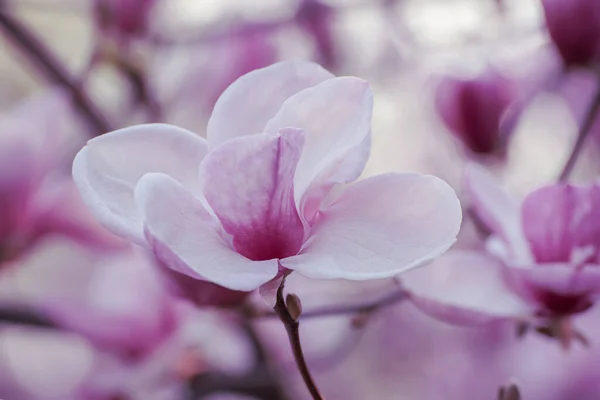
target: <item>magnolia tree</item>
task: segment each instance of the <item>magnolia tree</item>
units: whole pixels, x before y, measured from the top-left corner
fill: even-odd
[[[595,0],[552,0],[515,4],[491,1],[477,13],[478,51],[455,35],[441,39],[411,22],[413,18],[439,24],[431,10],[462,13],[459,3],[371,1],[353,4],[303,0],[267,13],[271,4],[249,5],[211,5],[215,21],[184,24],[189,9],[208,14],[209,5],[161,0],[85,0],[47,5],[0,1],[0,33],[38,80],[37,94],[8,96],[0,127],[0,397],[11,400],[356,399],[438,399],[559,400],[600,398],[599,347],[600,315],[594,304],[600,299],[600,196],[595,127],[599,105],[600,3]],[[57,30],[54,16],[69,11],[89,29],[91,40],[82,45],[87,56],[75,72],[50,44],[53,30],[46,36],[26,16],[41,12]],[[376,33],[353,21],[367,19],[367,13],[386,29]],[[382,45],[377,55],[359,42],[369,37]],[[217,7],[236,9],[237,18],[218,17]],[[449,45],[460,56],[451,62],[442,56]],[[533,38],[534,46],[518,47],[515,43]]]

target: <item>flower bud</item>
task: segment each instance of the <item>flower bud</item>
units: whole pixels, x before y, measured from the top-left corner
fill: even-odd
[[[600,3],[596,0],[542,0],[543,9],[550,37],[564,61],[568,65],[578,65],[587,64],[597,59],[600,52]]]
[[[501,134],[500,123],[505,113],[516,97],[512,86],[508,80],[493,71],[489,70],[472,79],[465,79],[454,77],[445,77],[437,87],[435,102],[438,113],[446,127],[461,140],[466,147],[475,153],[482,154],[491,154],[503,149],[506,143]]]

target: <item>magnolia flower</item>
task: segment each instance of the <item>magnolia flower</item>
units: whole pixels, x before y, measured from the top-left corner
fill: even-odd
[[[543,187],[529,194],[520,205],[493,183],[493,178],[481,169],[472,166],[467,175],[467,186],[475,213],[492,233],[487,244],[487,254],[453,253],[439,259],[429,267],[431,275],[435,274],[440,282],[426,288],[422,278],[417,275],[426,271],[407,274],[404,283],[418,303],[425,311],[452,322],[484,320],[499,317],[558,319],[587,310],[600,295],[600,185],[579,186],[566,184],[554,184]]]
[[[470,150],[475,153],[482,154],[496,153],[504,148],[507,138],[501,136],[500,123],[508,108],[516,100],[516,93],[509,80],[503,77],[493,70],[487,70],[477,77],[465,79],[456,77],[446,77],[437,85],[435,102],[438,113],[446,127]]]
[[[246,373],[254,363],[251,344],[231,320],[218,313],[201,311],[187,303],[175,301],[167,291],[157,269],[152,267],[153,259],[142,249],[122,249],[111,252],[101,251],[57,237],[46,241],[17,269],[3,281],[10,293],[3,292],[3,300],[9,304],[21,304],[47,315],[58,327],[47,335],[35,334],[38,330],[29,328],[9,329],[0,333],[0,346],[6,351],[0,352],[0,363],[8,383],[0,382],[0,396],[13,384],[30,393],[25,399],[107,399],[117,397],[152,399],[176,398],[191,375],[208,369],[234,375]],[[65,344],[55,349],[58,345],[45,344],[47,336]]]
[[[31,248],[42,237],[48,234],[59,234],[68,235],[80,241],[111,247],[115,244],[116,239],[97,224],[82,204],[70,176],[63,171],[67,164],[68,157],[65,151],[67,137],[65,133],[74,125],[75,121],[64,98],[53,91],[22,102],[9,113],[0,116],[0,262],[12,260]]]
[[[562,58],[567,65],[578,64],[587,64],[598,59],[600,52],[600,3],[595,0],[543,0],[542,4],[548,30],[551,38]]]
[[[85,202],[102,223],[116,234],[149,248],[170,268],[198,279],[206,280],[233,290],[250,291],[276,278],[281,271],[292,270],[313,278],[342,278],[356,280],[386,278],[422,264],[446,251],[455,240],[461,221],[460,205],[454,191],[438,178],[411,173],[390,173],[352,183],[361,174],[369,153],[372,95],[368,83],[352,76],[336,78],[316,64],[298,61],[280,63],[248,73],[233,83],[217,101],[207,129],[208,140],[174,126],[156,124],[136,126],[115,131],[91,140],[75,157],[73,175]]]

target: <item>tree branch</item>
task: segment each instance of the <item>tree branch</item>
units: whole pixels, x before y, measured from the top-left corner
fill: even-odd
[[[61,86],[70,94],[73,106],[80,112],[95,135],[100,135],[111,130],[106,118],[95,104],[86,94],[82,88],[64,67],[58,59],[39,38],[20,21],[5,10],[4,2],[0,0],[0,30],[4,35],[33,65],[35,69],[51,83]]]
[[[276,302],[274,309],[275,312],[279,317],[286,329],[294,357],[299,371],[310,393],[314,400],[324,400],[307,366],[302,347],[299,334],[299,323],[297,318],[291,314],[283,298],[283,291],[285,284],[285,277],[284,277],[277,291]]]

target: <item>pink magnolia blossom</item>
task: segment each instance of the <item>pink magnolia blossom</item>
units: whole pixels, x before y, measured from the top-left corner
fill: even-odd
[[[500,152],[506,144],[507,138],[501,136],[500,123],[508,108],[516,99],[516,93],[510,81],[493,70],[489,69],[474,78],[446,77],[442,79],[437,88],[435,102],[437,110],[446,127],[472,152],[480,154],[488,154]]]
[[[157,269],[152,267],[153,258],[140,248],[106,252],[78,244],[59,236],[44,242],[4,283],[13,292],[3,293],[3,302],[27,305],[49,316],[59,328],[42,335],[28,327],[0,332],[1,347],[10,346],[10,351],[0,352],[0,363],[7,382],[0,382],[0,395],[9,393],[16,399],[112,399],[119,394],[127,398],[160,399],[177,397],[189,376],[183,376],[191,369],[218,371],[233,375],[248,372],[254,361],[250,344],[234,322],[219,314],[201,311],[187,303],[175,301],[167,291]],[[29,392],[29,396],[13,396],[12,390]]]
[[[372,96],[368,83],[355,77],[335,77],[316,64],[298,61],[280,63],[248,73],[233,83],[217,101],[207,129],[208,140],[174,126],[155,124],[130,127],[93,139],[74,159],[73,176],[86,203],[104,225],[115,233],[150,249],[170,268],[196,278],[209,281],[233,290],[250,291],[275,278],[282,269],[294,270],[309,277],[360,280],[390,277],[428,261],[446,251],[455,240],[461,221],[460,205],[453,190],[438,178],[411,173],[390,173],[352,183],[361,173],[369,155]],[[347,184],[333,192],[332,187]]]
[[[567,65],[578,64],[586,64],[598,60],[600,53],[600,3],[595,0],[543,0],[542,4],[548,30],[551,38],[564,61]]]
[[[110,247],[115,245],[116,240],[97,224],[83,205],[70,177],[66,172],[68,156],[64,150],[70,124],[75,124],[74,119],[64,98],[55,92],[49,92],[35,98],[29,99],[18,105],[8,114],[0,115],[0,262],[12,260],[31,248],[44,235],[54,233],[68,235],[81,241]]]
[[[491,176],[478,167],[470,167],[467,176],[467,187],[475,214],[492,233],[487,243],[487,253],[449,253],[431,265],[429,273],[439,279],[433,290],[417,275],[426,273],[420,270],[406,276],[405,285],[425,311],[453,322],[474,321],[473,316],[485,320],[492,318],[561,318],[587,310],[600,297],[600,187],[596,184],[581,186],[561,183],[545,186],[529,194],[520,205],[495,185]]]

